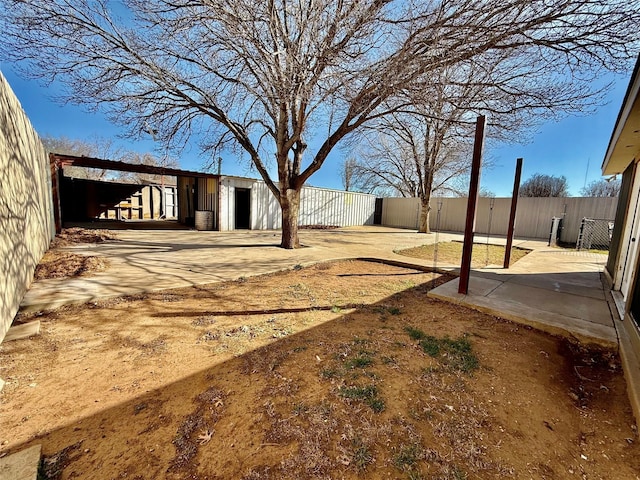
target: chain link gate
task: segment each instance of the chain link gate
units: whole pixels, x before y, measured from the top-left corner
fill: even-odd
[[[593,219],[584,217],[582,220],[579,230],[576,245],[576,250],[602,250],[609,251],[614,225],[614,220],[602,219]]]

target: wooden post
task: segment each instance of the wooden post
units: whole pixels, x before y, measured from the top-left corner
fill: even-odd
[[[519,195],[519,190],[523,160],[522,158],[517,158],[516,168],[510,213],[505,251],[504,263],[503,268],[508,269],[510,265],[510,258],[514,234],[515,222],[517,203]]]
[[[53,210],[55,229],[55,233],[57,234],[61,233],[62,227],[61,197],[60,190],[62,179],[61,179],[63,172],[58,160],[52,152],[49,156],[51,176],[52,195],[53,205]]]
[[[480,181],[480,171],[484,139],[484,132],[486,121],[486,116],[477,116],[474,146],[467,211],[466,219],[462,258],[458,293],[467,294],[471,267],[471,260],[477,207]]]

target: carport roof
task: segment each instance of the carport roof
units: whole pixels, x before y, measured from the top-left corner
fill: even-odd
[[[216,178],[219,176],[209,173],[192,171],[158,166],[139,164],[132,164],[120,161],[110,160],[81,156],[82,157],[54,153],[50,153],[50,162],[60,167],[69,166],[76,166],[109,170],[121,171],[169,176],[184,177]]]

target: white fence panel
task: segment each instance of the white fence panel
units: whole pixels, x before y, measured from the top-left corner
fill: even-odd
[[[588,218],[614,220],[617,206],[617,198],[600,198],[578,197],[563,198],[551,197],[520,197],[518,201],[515,229],[515,236],[522,238],[548,239],[550,231],[552,217],[564,217],[560,241],[575,244],[582,218]],[[511,204],[511,198],[493,198],[479,198],[476,220],[476,233],[483,234],[489,233],[489,227],[492,235],[506,235]],[[467,204],[467,198],[432,198],[430,224],[432,230],[464,232]],[[417,229],[420,215],[420,201],[416,198],[385,198],[383,202],[382,224],[386,226],[413,229]],[[440,223],[436,226],[438,206],[441,201]],[[491,213],[491,225],[488,224]]]

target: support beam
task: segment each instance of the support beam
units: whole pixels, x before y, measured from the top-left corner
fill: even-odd
[[[476,209],[478,201],[480,178],[480,173],[486,120],[486,116],[478,116],[477,118],[472,163],[465,229],[458,293],[467,295],[470,275],[473,242],[475,227],[476,213]]]
[[[522,158],[517,158],[516,168],[510,213],[505,251],[505,254],[503,268],[508,269],[510,265],[510,261],[515,225],[517,203],[519,195],[519,189],[520,185],[523,160]]]

